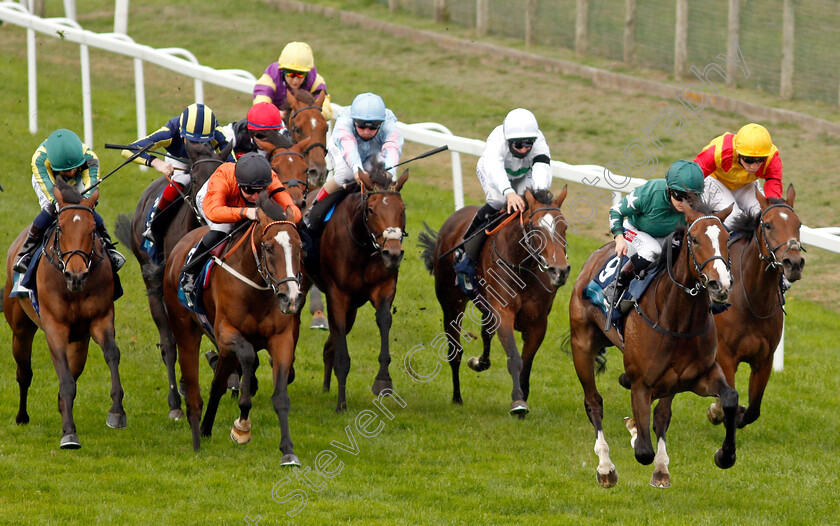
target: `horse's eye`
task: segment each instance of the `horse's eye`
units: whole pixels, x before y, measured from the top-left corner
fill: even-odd
[[[698,243],[698,239],[695,236],[691,235],[693,236],[689,236],[692,243],[696,244]]]
[[[374,213],[374,211],[372,207],[368,207],[367,210],[367,214],[369,215],[373,215]]]
[[[772,224],[766,223],[765,222],[764,226],[766,230],[771,230],[772,228]]]

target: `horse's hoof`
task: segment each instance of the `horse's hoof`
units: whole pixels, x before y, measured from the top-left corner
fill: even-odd
[[[602,487],[607,488],[612,488],[617,482],[617,474],[615,470],[613,470],[608,473],[603,475],[597,472],[597,478],[598,482]]]
[[[456,396],[453,396],[452,403],[458,405],[463,405],[463,403],[462,399],[460,395]]]
[[[723,421],[723,412],[720,404],[716,402],[711,404],[707,412],[707,417],[713,425],[720,425]]]
[[[183,419],[185,415],[181,409],[172,409],[169,413],[169,419],[176,421]]]
[[[485,361],[481,361],[480,357],[475,356],[468,359],[467,365],[473,370],[477,372],[481,372],[485,370],[489,369],[490,365],[491,365],[489,360]]]
[[[313,317],[310,325],[310,329],[329,330],[329,326],[327,318],[323,316],[319,316],[317,317]]]
[[[281,459],[281,466],[301,466],[299,459],[292,453],[283,455]]]
[[[79,439],[76,434],[70,434],[63,436],[60,442],[60,449],[77,449],[81,448],[81,444]]]
[[[723,449],[718,449],[714,456],[714,459],[716,466],[722,469],[726,469],[730,468],[735,464],[736,460],[736,455],[734,452],[731,456],[724,454]]]
[[[24,425],[29,423],[30,419],[28,413],[24,412],[25,413],[19,413],[16,417],[16,424],[20,425]]]
[[[120,429],[125,428],[127,424],[126,419],[126,415],[122,414],[109,412],[107,416],[106,423],[107,426],[114,429]]]
[[[509,410],[510,415],[516,415],[521,417],[525,415],[529,412],[529,408],[527,404],[524,400],[519,400],[512,402],[510,412]]]
[[[240,391],[240,376],[236,373],[231,373],[228,379],[227,389],[233,391]]]
[[[670,488],[670,477],[669,473],[654,472],[650,484],[652,487],[665,489]]]
[[[393,391],[393,384],[391,380],[376,380],[372,387],[372,391],[374,395],[379,396],[383,391],[387,389]]]
[[[347,406],[346,402],[340,402],[337,404],[336,411],[337,413],[341,413],[347,411]]]
[[[240,419],[236,419],[231,430],[231,439],[238,444],[243,445],[251,441],[251,425],[250,420],[243,421]]]

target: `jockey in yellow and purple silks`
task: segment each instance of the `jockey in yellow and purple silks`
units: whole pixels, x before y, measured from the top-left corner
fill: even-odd
[[[253,93],[253,104],[261,102],[271,102],[282,111],[286,100],[287,88],[302,89],[312,93],[315,97],[316,104],[322,107],[322,114],[328,122],[333,116],[326,84],[324,79],[318,72],[315,66],[311,47],[303,42],[290,42],[284,47],[278,60],[267,67],[262,75],[256,82]]]
[[[132,143],[131,148],[122,150],[122,155],[128,158],[139,149],[151,144],[151,149],[162,148],[169,154],[163,161],[146,152],[139,155],[133,162],[153,167],[168,178],[169,184],[165,187],[152,212],[142,236],[152,242],[151,220],[178,198],[190,182],[190,175],[186,172],[187,164],[178,159],[187,159],[186,141],[199,142],[209,142],[217,151],[221,151],[229,142],[218,125],[217,120],[211,109],[203,104],[197,103],[189,106],[178,116],[172,118],[159,129],[151,134]],[[231,154],[227,161],[235,160]]]
[[[32,224],[14,266],[14,270],[21,273],[25,272],[37,247],[41,244],[44,234],[50,225],[55,221],[57,213],[53,191],[56,179],[60,177],[80,192],[98,182],[99,162],[95,153],[81,141],[75,133],[67,129],[57,129],[47,139],[40,144],[32,158],[32,185],[38,198],[41,209]],[[103,219],[97,212],[93,211],[97,232],[103,240],[112,263],[117,271],[124,264],[125,259],[115,248],[106,229]],[[96,190],[89,190],[82,197],[89,197]]]
[[[764,195],[769,198],[782,198],[782,165],[778,150],[773,143],[769,133],[762,125],[751,123],[742,127],[737,134],[725,133],[712,140],[695,159],[706,177],[705,184],[704,201],[716,211],[722,210],[734,203],[733,210],[724,223],[729,229],[742,211],[756,212],[761,209],[755,195],[758,179],[764,179]]]

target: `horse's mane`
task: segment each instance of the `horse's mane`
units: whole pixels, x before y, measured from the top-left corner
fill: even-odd
[[[536,201],[544,205],[550,205],[553,201],[555,197],[552,192],[548,189],[544,189],[542,190],[532,191],[532,195]]]
[[[73,204],[77,204],[81,203],[82,196],[76,188],[62,180],[60,176],[56,180],[56,186],[59,190],[62,196],[62,198],[66,203]]]
[[[293,94],[294,98],[308,106],[311,106],[315,104],[315,96],[311,93],[305,90],[301,89],[297,89]]]
[[[757,229],[761,219],[761,212],[759,211],[755,212],[743,211],[734,221],[731,231],[732,235],[739,234],[747,241],[750,241],[754,235]],[[767,198],[769,204],[785,204],[786,200],[779,198]]]
[[[373,161],[371,168],[368,173],[375,187],[386,189],[392,185],[392,181],[389,173],[385,169],[384,162],[378,161]]]
[[[691,205],[692,209],[704,215],[711,215],[716,212],[712,206],[703,201],[699,200]]]
[[[259,208],[270,218],[274,220],[285,220],[287,219],[284,208],[270,197],[266,191],[264,191],[259,194],[257,201]]]

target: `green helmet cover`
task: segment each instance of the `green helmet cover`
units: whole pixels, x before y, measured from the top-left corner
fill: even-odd
[[[58,129],[51,133],[45,142],[46,153],[53,171],[68,171],[79,167],[85,163],[84,147],[80,139],[73,131],[66,129]]]
[[[669,189],[702,195],[704,190],[704,175],[699,165],[695,162],[691,161],[680,160],[673,163],[666,173],[666,184]]]

